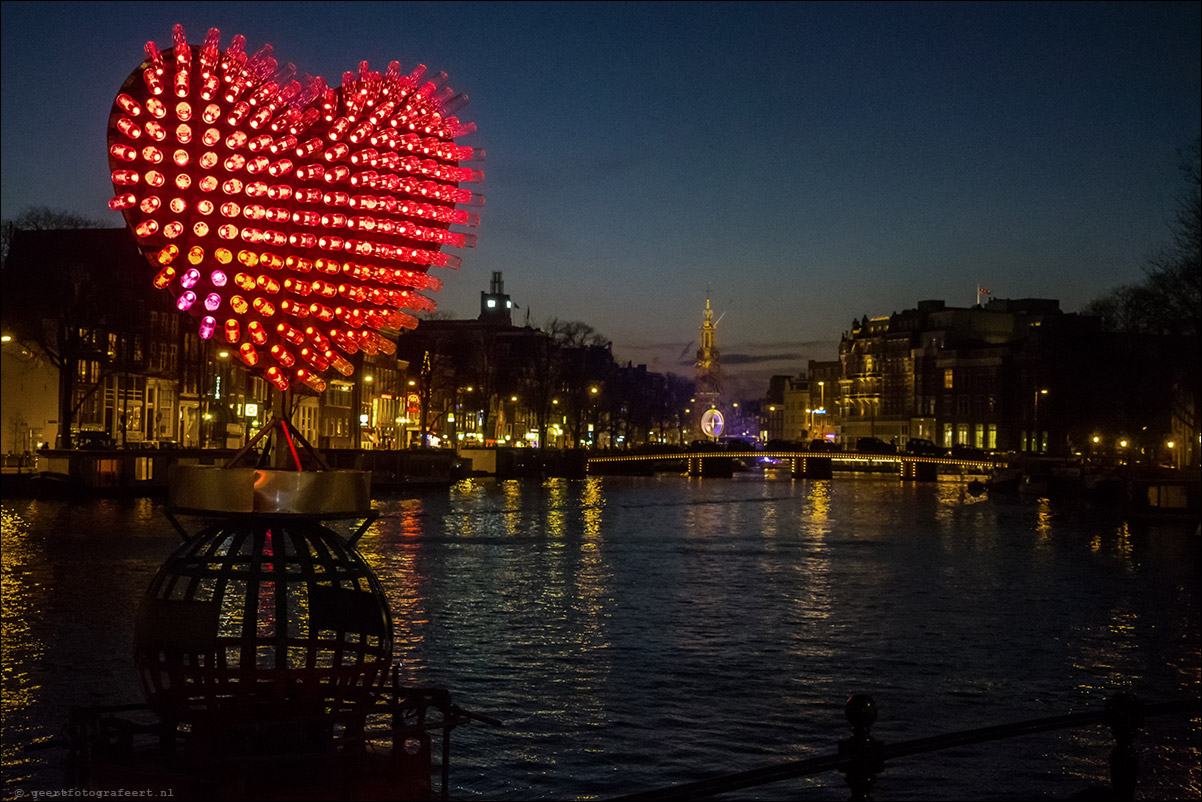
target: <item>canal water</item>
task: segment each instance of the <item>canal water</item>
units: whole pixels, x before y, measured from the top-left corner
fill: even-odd
[[[458,704],[505,721],[504,729],[473,724],[455,731],[451,778],[454,800],[593,800],[831,752],[848,731],[842,710],[849,693],[870,693],[881,711],[873,735],[892,741],[1098,708],[1113,692],[1128,689],[1152,701],[1197,698],[1200,690],[1199,538],[1177,529],[1136,530],[1083,506],[1038,499],[974,496],[963,481],[913,483],[873,474],[806,482],[768,471],[719,480],[665,476],[533,481],[469,480],[436,492],[376,499],[381,516],[359,543],[390,596],[403,682],[447,687]],[[135,610],[150,577],[180,540],[150,499],[81,502],[3,501],[3,796],[62,788],[63,749],[56,745],[71,705],[141,701],[130,653]],[[888,765],[874,792],[877,799],[1062,799],[1106,779],[1109,732],[1099,725],[902,759]],[[1141,799],[1199,798],[1199,719],[1150,721],[1142,737]],[[842,777],[831,773],[737,793],[739,799],[846,799]]]

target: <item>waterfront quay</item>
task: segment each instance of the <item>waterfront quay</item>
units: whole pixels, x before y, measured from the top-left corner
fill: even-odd
[[[394,658],[403,684],[447,687],[458,703],[504,722],[504,728],[468,726],[456,730],[449,791],[452,799],[545,800],[613,798],[831,753],[850,734],[843,704],[855,693],[870,693],[880,710],[871,734],[888,744],[983,727],[1097,710],[1116,692],[1130,692],[1151,703],[1198,699],[1200,686],[1199,542],[1190,527],[1136,526],[1082,499],[971,493],[969,476],[942,475],[932,482],[900,481],[895,474],[840,473],[827,480],[794,480],[785,469],[769,469],[718,479],[672,475],[525,479],[465,478],[443,487],[375,494],[376,519],[357,543],[389,600],[395,628]],[[134,614],[154,572],[180,542],[155,498],[17,499],[3,500],[4,796],[62,787],[62,730],[73,705],[129,704],[143,699],[131,658]],[[1098,723],[886,762],[872,794],[878,799],[1061,799],[1108,782],[1111,732]],[[1138,799],[1196,798],[1200,787],[1199,748],[1202,721],[1195,715],[1149,718],[1135,740],[1140,756]],[[844,799],[848,792],[842,774],[831,771],[740,792],[747,799]]]

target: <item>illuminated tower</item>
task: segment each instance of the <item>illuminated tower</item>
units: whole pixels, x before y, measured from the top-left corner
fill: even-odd
[[[694,409],[699,430],[709,436],[716,437],[721,434],[722,420],[720,412],[722,391],[719,353],[716,343],[716,326],[709,300],[707,297],[703,323],[700,329],[700,346],[697,352]],[[707,414],[711,410],[719,410],[719,415]]]

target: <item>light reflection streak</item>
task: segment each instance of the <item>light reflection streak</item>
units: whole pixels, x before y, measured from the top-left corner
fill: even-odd
[[[44,686],[35,675],[36,667],[44,663],[48,645],[33,635],[30,622],[44,613],[48,606],[45,574],[51,570],[41,551],[28,542],[31,527],[19,514],[4,509],[0,522],[2,541],[0,545],[0,597],[3,611],[0,656],[2,663],[2,691],[4,700],[2,761],[6,782],[23,779],[20,774],[11,774],[26,761],[21,752],[22,745],[47,738],[49,733],[41,733],[31,720],[30,713],[41,700]]]

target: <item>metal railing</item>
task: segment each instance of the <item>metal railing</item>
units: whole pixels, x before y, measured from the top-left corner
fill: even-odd
[[[869,793],[887,760],[1031,734],[1104,723],[1111,729],[1116,743],[1109,756],[1111,782],[1110,799],[1132,801],[1137,783],[1140,760],[1134,742],[1147,717],[1198,714],[1202,709],[1202,699],[1146,703],[1129,693],[1118,693],[1107,699],[1103,710],[1057,716],[950,733],[889,744],[872,737],[870,730],[877,717],[877,705],[870,695],[853,695],[846,703],[845,714],[852,727],[852,735],[839,741],[836,753],[743,771],[614,798],[609,802],[668,802],[694,800],[834,770],[842,772],[851,791],[850,800],[870,800]]]

